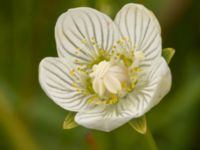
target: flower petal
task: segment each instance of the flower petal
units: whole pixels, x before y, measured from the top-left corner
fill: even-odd
[[[100,106],[92,107],[91,107],[87,109],[87,112],[85,109],[85,112],[78,112],[75,117],[75,122],[76,120],[77,124],[81,125],[87,128],[99,130],[108,132],[113,130],[117,128],[123,124],[130,120],[130,116],[116,113],[115,109],[114,109],[115,107],[103,105]]]
[[[171,74],[169,69],[168,66],[163,58],[158,58],[152,66],[150,70],[148,75],[141,80],[145,80],[145,82],[139,81],[143,83],[141,84],[131,93],[126,97],[122,99],[115,105],[102,105],[97,107],[89,108],[85,111],[79,112],[75,117],[75,121],[79,124],[88,128],[100,130],[105,131],[110,131],[121,126],[130,120],[141,116],[144,114],[159,102],[163,97],[163,96],[167,94],[171,86]]]
[[[136,51],[142,51],[146,60],[141,63],[144,65],[150,65],[149,61],[150,62],[161,55],[161,48],[162,50],[161,43],[161,33],[160,26],[156,18],[152,12],[143,6],[139,4],[127,4],[120,10],[116,16],[115,21],[115,22],[118,27],[120,31],[122,36],[128,39],[129,42],[127,43],[130,50],[133,49]]]
[[[80,80],[80,77],[75,73],[77,72],[73,72],[73,67],[68,61],[64,60],[66,59],[49,57],[44,59],[40,62],[39,69],[39,79],[41,86],[47,95],[57,104],[63,108],[70,111],[77,111],[81,109],[81,108],[85,106],[87,99],[81,92],[78,92],[78,89],[81,89],[81,85],[79,84]]]
[[[152,65],[146,73],[146,75],[140,75],[137,86],[136,87],[133,92],[128,95],[126,99],[120,101],[124,101],[118,105],[118,109],[121,110],[124,108],[126,108],[127,113],[131,114],[133,118],[136,118],[142,116],[154,106],[159,103],[162,99],[169,91],[171,87],[171,73],[169,68],[164,58],[160,57],[161,58],[156,59]]]
[[[100,49],[107,50],[105,51],[110,51],[114,42],[117,37],[118,32],[116,27],[114,23],[109,17],[102,13],[96,10],[89,8],[84,7],[80,7],[80,8],[69,9],[68,11],[60,16],[56,24],[55,30],[57,50],[58,50],[59,57],[71,57],[73,58],[80,63],[85,63],[89,62],[97,57]]]

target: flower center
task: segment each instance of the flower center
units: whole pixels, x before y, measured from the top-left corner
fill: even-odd
[[[92,88],[95,93],[91,99],[89,101],[97,104],[113,104],[117,102],[119,98],[121,98],[125,96],[135,88],[138,78],[138,73],[141,69],[134,64],[136,63],[134,63],[127,58],[123,55],[123,57],[119,55],[118,59],[110,60],[111,61],[103,60],[97,64],[94,64],[89,75],[91,80]],[[132,62],[133,63],[126,63],[128,62]]]
[[[86,95],[90,97],[88,101],[89,103],[102,104],[115,104],[120,99],[124,97],[128,94],[133,91],[137,83],[139,74],[137,74],[141,71],[140,67],[140,63],[144,58],[144,54],[140,51],[136,51],[132,48],[130,49],[126,43],[130,40],[126,38],[122,38],[122,39],[117,41],[112,47],[111,51],[107,51],[101,48],[97,48],[98,53],[90,63],[86,64],[81,63],[75,60],[76,63],[80,66],[70,71],[69,74],[73,76],[77,72],[83,75],[83,84],[82,88],[74,85],[78,92],[81,92]],[[97,45],[93,38],[91,41],[92,44]]]
[[[117,64],[107,61],[103,60],[105,61],[102,61],[98,64],[93,66],[92,71],[92,73],[90,73],[90,77],[92,78],[92,86],[95,92],[101,97],[105,96],[103,95],[114,94],[119,94],[122,90],[122,83],[127,83],[128,85],[129,79],[129,78],[127,70],[122,64]]]

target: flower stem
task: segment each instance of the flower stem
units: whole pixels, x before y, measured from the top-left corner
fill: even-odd
[[[91,131],[88,131],[85,136],[85,138],[90,150],[98,150],[96,142]]]
[[[146,134],[144,134],[145,138],[149,148],[149,150],[158,150],[156,143],[153,137],[149,128],[148,127]]]

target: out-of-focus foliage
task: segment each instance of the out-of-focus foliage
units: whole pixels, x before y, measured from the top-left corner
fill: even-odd
[[[147,150],[148,148],[144,137],[133,130],[130,126],[126,125],[110,133],[93,131],[80,127],[70,130],[63,130],[62,127],[67,112],[56,105],[47,97],[41,89],[38,83],[38,65],[41,59],[47,56],[57,56],[54,37],[54,27],[58,16],[69,8],[83,6],[89,6],[100,10],[111,15],[112,18],[123,5],[130,2],[138,2],[143,4],[154,12],[161,23],[163,40],[163,47],[175,47],[176,53],[170,64],[171,69],[173,76],[173,85],[171,91],[160,104],[147,114],[147,120],[160,150],[181,150],[200,149],[200,127],[200,57],[200,1],[196,0],[110,0],[10,0],[2,0],[0,6],[0,150],[67,150],[131,150],[135,149],[140,150]]]

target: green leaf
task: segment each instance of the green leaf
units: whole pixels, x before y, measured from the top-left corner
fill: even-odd
[[[145,115],[144,115],[140,117],[132,120],[130,121],[129,122],[130,126],[132,127],[138,132],[142,134],[145,134],[147,130],[147,126],[146,119]]]
[[[69,112],[66,117],[63,124],[63,129],[71,129],[77,127],[78,125],[74,120],[74,116],[75,118],[76,113],[72,112]]]
[[[162,51],[162,55],[165,59],[168,64],[169,64],[171,60],[175,53],[175,49],[171,48],[164,48]]]

